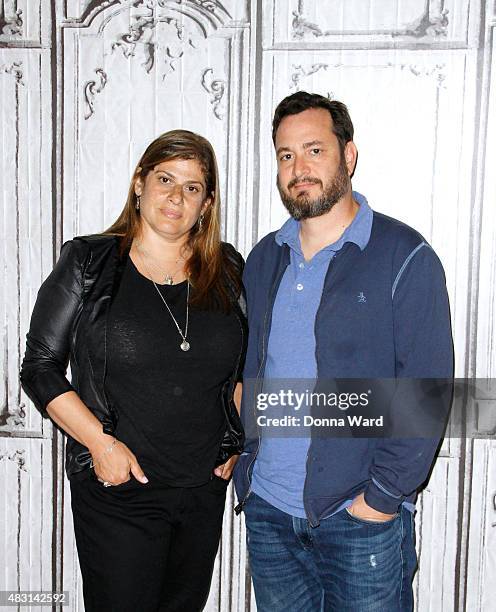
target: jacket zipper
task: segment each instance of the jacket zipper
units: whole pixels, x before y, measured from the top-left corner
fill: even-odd
[[[303,502],[305,513],[311,527],[317,527],[320,523],[318,517],[315,517],[315,522],[313,519],[313,513],[310,511],[305,502],[305,495],[303,490]],[[326,282],[331,276],[337,254],[336,252],[329,262],[328,269],[325,276],[323,288],[324,293]],[[320,303],[318,307],[314,326],[315,344],[315,360],[317,368],[317,373],[316,380],[318,380],[318,357],[317,344],[318,340],[315,331],[315,326],[317,322],[317,316],[320,309]],[[308,472],[309,457],[312,438],[311,438],[309,447],[307,451],[305,468],[306,466],[306,474],[304,486],[304,491],[307,482]],[[321,299],[322,301],[323,293],[322,295]]]
[[[258,435],[258,443],[252,459],[248,465],[246,471],[246,476],[249,483],[249,488],[244,498],[233,508],[236,515],[239,515],[243,509],[252,491],[251,485],[252,483],[250,476],[250,470],[255,461],[259,451],[261,443],[260,428],[257,425]],[[267,321],[269,309],[271,312],[275,301],[271,299],[271,303],[265,312],[264,321],[264,331],[262,339],[262,358],[256,378],[257,382],[260,378],[261,372],[265,365],[266,357],[266,345]],[[279,283],[287,267],[286,265],[278,280],[277,287],[279,287]],[[254,409],[254,415],[256,419],[255,407]],[[273,295],[275,298],[276,290]]]
[[[243,499],[234,507],[234,511],[238,516],[243,509],[252,491],[251,486],[250,470],[254,463],[258,454],[260,447],[261,443],[261,439],[260,430],[257,425],[258,436],[258,440],[257,447],[255,451],[252,459],[248,465],[246,471],[247,479],[249,483],[249,487],[247,493]],[[265,314],[264,321],[264,332],[262,340],[262,357],[260,366],[257,375],[256,380],[258,381],[260,377],[261,372],[265,362],[265,343],[268,309]],[[256,417],[255,407],[254,409],[254,416]]]

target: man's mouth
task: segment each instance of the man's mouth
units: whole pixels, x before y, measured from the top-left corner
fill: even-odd
[[[321,184],[321,181],[317,179],[313,179],[307,178],[308,179],[304,179],[297,182],[293,180],[288,185],[288,190],[293,188],[298,189],[304,189],[312,186],[318,184],[316,185]]]

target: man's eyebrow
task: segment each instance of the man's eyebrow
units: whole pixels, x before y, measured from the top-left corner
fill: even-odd
[[[313,141],[306,143],[303,144],[303,148],[306,149],[312,147],[316,145],[323,145],[324,143],[323,141],[317,140],[313,140]]]
[[[280,146],[276,151],[276,155],[278,155],[284,151],[290,152],[292,150],[286,146]]]
[[[322,145],[326,144],[322,141],[318,140],[313,140],[302,145],[304,149],[307,149],[317,145]],[[280,155],[283,152],[291,152],[290,148],[286,146],[282,146],[277,149],[276,154],[276,155]]]

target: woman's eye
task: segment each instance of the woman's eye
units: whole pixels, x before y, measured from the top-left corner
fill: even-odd
[[[315,148],[311,149],[312,154],[314,155],[318,155],[321,151],[322,150],[318,148]]]
[[[199,189],[197,187],[193,186],[188,186],[187,190],[193,193],[198,193],[199,191]]]
[[[165,176],[161,176],[160,178],[159,176],[159,181],[163,183],[164,184],[169,184],[171,182],[169,178]]]

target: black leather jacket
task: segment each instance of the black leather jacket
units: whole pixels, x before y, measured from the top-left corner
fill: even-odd
[[[109,306],[118,289],[124,268],[127,252],[121,257],[119,253],[119,237],[95,235],[75,238],[64,244],[57,264],[40,288],[32,316],[21,373],[22,387],[43,415],[47,416],[46,407],[49,402],[64,392],[74,390],[101,422],[105,433],[113,434],[119,416],[105,395],[104,386],[106,367],[106,331]],[[242,371],[246,348],[247,328],[244,295],[233,295],[233,306],[243,331],[243,342],[234,370],[222,389],[222,401],[226,419],[226,429],[217,460],[216,465],[224,463],[229,457],[242,451],[244,436],[242,425],[233,401],[233,391]],[[66,450],[66,472],[69,477],[89,467],[92,460],[88,449],[68,435]],[[223,243],[224,255],[237,265],[241,275],[243,259],[231,245]],[[65,372],[70,358],[72,384],[67,380]]]

